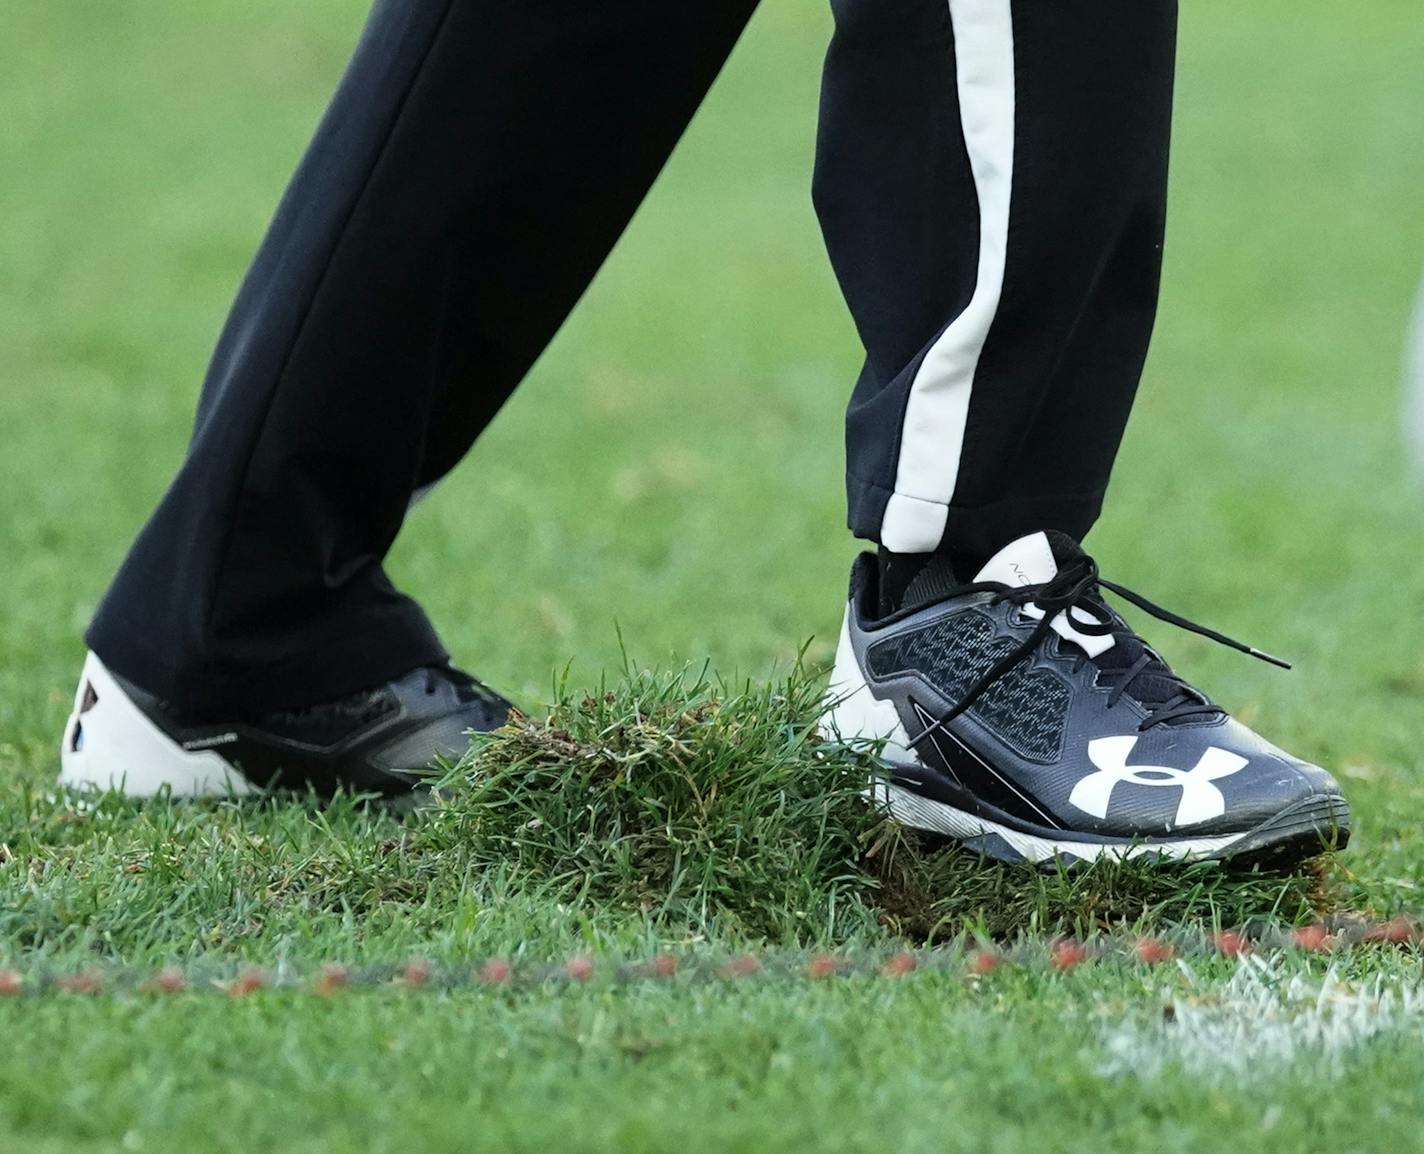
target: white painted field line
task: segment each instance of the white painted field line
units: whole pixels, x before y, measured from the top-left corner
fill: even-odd
[[[1280,961],[1256,956],[1242,956],[1237,972],[1223,985],[1213,988],[1198,982],[1196,974],[1185,961],[1180,967],[1201,993],[1175,998],[1156,1019],[1121,1023],[1107,1030],[1102,1040],[1107,1056],[1103,1071],[1107,1076],[1152,1078],[1174,1069],[1212,1081],[1234,1081],[1244,1078],[1263,1078],[1288,1073],[1297,1062],[1308,1062],[1314,1075],[1338,1076],[1351,1053],[1385,1035],[1409,1034],[1424,1040],[1424,983],[1417,979],[1389,982],[1379,977],[1363,982],[1346,981],[1333,966],[1324,976],[1286,973]]]

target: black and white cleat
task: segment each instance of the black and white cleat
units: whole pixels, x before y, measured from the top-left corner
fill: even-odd
[[[1006,546],[969,584],[939,583],[936,599],[875,621],[877,565],[869,553],[857,561],[830,691],[827,726],[833,739],[883,741],[883,774],[871,792],[901,824],[956,839],[995,859],[1029,863],[1151,856],[1177,860],[1265,858],[1283,866],[1346,845],[1351,815],[1339,787],[1330,774],[1271,745],[1174,673],[1110,606],[1103,593],[1109,590],[1159,618],[1280,665],[1277,660],[1171,613],[1100,577],[1095,563],[1066,535],[1035,533]]]
[[[332,703],[254,718],[212,721],[179,718],[162,702],[107,669],[96,654],[89,653],[62,741],[60,786],[75,788],[117,789],[131,796],[151,796],[166,787],[174,797],[242,796],[275,788],[310,789],[327,798],[340,789],[397,798],[410,793],[442,758],[458,758],[468,749],[470,731],[488,731],[505,723],[510,703],[466,674],[449,667],[421,668],[386,684]]]

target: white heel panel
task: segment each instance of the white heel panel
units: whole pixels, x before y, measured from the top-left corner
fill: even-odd
[[[64,730],[59,785],[74,788],[115,789],[134,797],[152,796],[168,785],[174,797],[216,797],[257,792],[235,767],[211,750],[189,752],[180,747],[142,713],[93,653],[88,654],[71,715]]]
[[[909,740],[893,702],[875,698],[869,688],[856,656],[850,633],[849,606],[840,635],[835,664],[828,688],[828,709],[825,724],[833,740],[885,740],[885,757],[918,760],[909,747]]]

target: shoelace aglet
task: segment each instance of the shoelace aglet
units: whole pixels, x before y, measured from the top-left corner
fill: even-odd
[[[1152,603],[1133,591],[1095,574],[1097,583],[1121,596],[1158,619],[1216,641],[1238,651],[1287,670],[1294,668],[1288,661],[1231,638],[1215,630],[1200,625]]]
[[[1281,668],[1287,670],[1293,669],[1292,663],[1286,660],[1252,647],[1248,646],[1246,650],[1250,655]]]

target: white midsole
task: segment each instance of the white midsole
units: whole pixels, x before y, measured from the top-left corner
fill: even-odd
[[[94,653],[88,654],[61,747],[60,786],[79,789],[115,790],[134,797],[151,797],[166,788],[176,797],[224,797],[258,792],[233,765],[212,749],[186,751],[143,714]]]
[[[1122,860],[1144,856],[1166,857],[1175,860],[1189,860],[1214,856],[1247,835],[1241,833],[1224,836],[1164,841],[1104,843],[1040,837],[970,814],[938,801],[924,797],[882,778],[870,790],[873,802],[900,824],[960,840],[971,839],[991,834],[1000,838],[1027,862],[1042,863],[1067,855],[1083,860],[1113,859]]]

